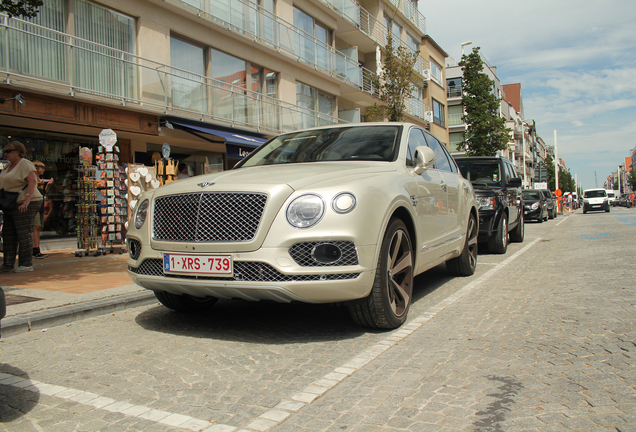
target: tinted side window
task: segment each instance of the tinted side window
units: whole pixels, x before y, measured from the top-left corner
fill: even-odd
[[[413,128],[415,129],[411,129],[408,142],[408,149],[406,157],[406,165],[413,167],[415,166],[414,154],[415,156],[415,149],[420,146],[425,146],[427,145],[423,134],[421,130]]]
[[[436,159],[435,164],[435,169],[447,171],[452,171],[450,167],[450,163],[447,155],[444,149],[442,148],[443,146],[434,136],[429,133],[425,132],[426,140],[430,148],[434,151]]]

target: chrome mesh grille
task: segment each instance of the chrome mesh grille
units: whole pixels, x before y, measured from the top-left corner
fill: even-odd
[[[307,267],[328,266],[341,266],[358,265],[358,258],[356,249],[354,243],[350,241],[313,241],[311,242],[304,242],[295,244],[289,249],[289,253],[292,258],[298,265]],[[336,245],[341,251],[341,258],[337,261],[333,263],[320,263],[313,259],[311,252],[317,246],[324,243]]]
[[[267,194],[259,193],[204,192],[200,193],[182,194],[159,197],[154,201],[153,220],[153,239],[161,241],[207,242],[244,242],[253,239],[259,226],[267,198]]]
[[[283,275],[272,267],[267,264],[258,262],[234,262],[234,277],[230,278],[225,277],[184,275],[168,274],[163,274],[163,261],[160,259],[146,259],[137,268],[129,266],[128,269],[135,274],[153,276],[162,276],[183,279],[206,280],[233,281],[258,282],[283,282],[306,281],[320,281],[343,280],[353,279],[359,276],[360,273],[304,275]]]

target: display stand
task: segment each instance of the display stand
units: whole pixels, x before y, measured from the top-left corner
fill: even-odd
[[[104,254],[118,250],[119,255],[125,251],[125,225],[128,213],[127,193],[125,180],[126,176],[124,168],[119,165],[118,147],[114,146],[100,146],[96,158],[98,166],[98,175],[97,188],[99,192],[99,220],[101,224],[101,235],[102,245],[98,252]]]
[[[97,255],[99,255],[100,231],[96,199],[97,199],[96,182],[96,178],[97,166],[84,164],[77,167],[78,175],[78,180],[76,218],[77,240],[77,249],[74,251],[75,257],[88,256],[91,250],[95,250]]]
[[[155,167],[156,179],[160,182],[160,186],[171,182],[177,180],[178,171],[177,169],[179,161],[169,158],[163,158],[155,161]]]

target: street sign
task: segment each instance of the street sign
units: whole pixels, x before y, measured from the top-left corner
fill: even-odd
[[[560,197],[562,195],[562,191],[559,189],[558,189],[554,192],[557,197]]]

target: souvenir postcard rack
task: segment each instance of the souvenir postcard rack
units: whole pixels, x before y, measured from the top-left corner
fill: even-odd
[[[98,217],[96,179],[97,166],[84,164],[77,167],[78,175],[78,192],[76,212],[77,248],[74,253],[76,257],[87,256],[91,250],[98,250],[101,241],[100,230],[100,225]]]
[[[104,147],[100,147],[95,157],[97,165],[84,165],[79,167],[80,171],[79,199],[78,204],[78,248],[75,252],[76,256],[87,256],[91,250],[95,249],[95,256],[114,252],[115,245],[119,245],[118,251],[121,255],[125,250],[125,225],[128,213],[126,178],[125,169],[118,164],[119,159],[118,155],[112,151],[113,147],[104,152]]]

